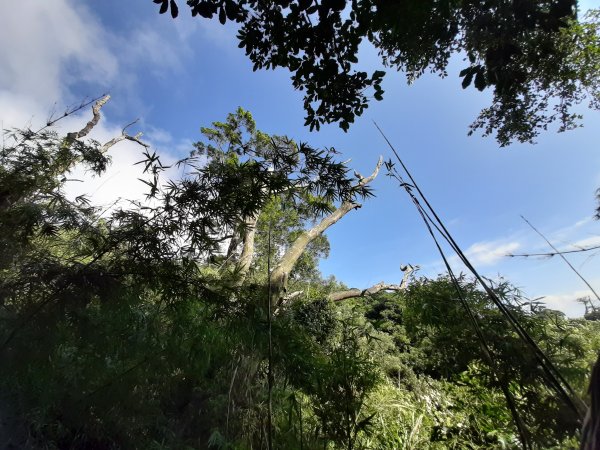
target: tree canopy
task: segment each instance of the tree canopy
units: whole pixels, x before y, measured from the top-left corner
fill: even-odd
[[[403,71],[409,84],[428,71],[445,77],[452,56],[463,57],[465,67],[460,73],[462,87],[493,91],[492,105],[483,109],[471,126],[470,133],[481,129],[485,135],[494,134],[501,146],[516,141],[531,142],[552,123],[558,123],[560,131],[577,127],[580,117],[576,106],[587,98],[595,109],[600,98],[598,71],[600,64],[600,37],[597,15],[593,13],[584,20],[577,21],[577,0],[406,0],[393,2],[381,0],[281,0],[269,2],[254,0],[188,0],[187,4],[193,16],[239,24],[238,43],[257,69],[287,68],[291,73],[293,86],[304,93],[307,126],[318,129],[321,124],[336,122],[345,130],[366,109],[371,98],[383,99],[382,82],[385,74],[383,70],[364,71],[359,64],[361,46],[366,40],[376,48],[385,68]],[[155,0],[162,14],[170,10],[174,18],[180,13],[176,0]]]

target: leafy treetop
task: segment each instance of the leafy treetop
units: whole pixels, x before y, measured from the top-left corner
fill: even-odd
[[[530,142],[551,123],[559,122],[561,131],[575,127],[580,117],[572,109],[587,97],[592,99],[591,106],[598,107],[598,73],[600,41],[597,15],[590,15],[587,22],[577,22],[577,0],[408,0],[391,2],[382,0],[281,0],[266,2],[255,0],[187,0],[192,15],[210,19],[217,16],[222,25],[229,21],[239,24],[239,45],[254,64],[254,69],[285,67],[292,73],[292,85],[305,93],[306,125],[319,130],[320,124],[337,122],[345,130],[367,108],[370,95],[380,101],[383,95],[382,82],[385,72],[380,70],[370,73],[356,68],[361,43],[366,39],[378,50],[384,66],[405,72],[409,84],[428,70],[444,77],[451,55],[466,55],[467,65],[460,73],[463,89],[473,85],[477,90],[493,89],[492,105],[483,110],[471,127],[470,133],[480,129],[487,135],[494,134],[503,147],[513,141]],[[161,14],[170,10],[173,17],[179,15],[176,0],[153,0],[161,5]]]

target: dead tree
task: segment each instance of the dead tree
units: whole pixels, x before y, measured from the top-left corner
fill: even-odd
[[[81,140],[89,135],[89,134],[100,121],[101,117],[100,111],[110,98],[108,94],[95,101],[92,107],[92,117],[80,130],[67,133],[66,137],[57,143],[57,152],[44,164],[43,171],[45,176],[49,179],[59,180],[64,177],[64,174],[70,171],[78,164],[85,160],[80,148],[85,145]],[[25,137],[17,141],[13,150],[18,152],[22,147],[27,148],[38,149],[35,139],[39,137],[43,142],[48,136],[45,130],[60,120],[66,118],[89,104],[87,103],[66,112],[57,119],[48,121],[46,125],[37,131],[27,130]],[[138,121],[134,121],[123,128],[121,134],[102,144],[90,143],[88,148],[93,148],[103,155],[116,144],[124,140],[133,141],[147,149],[148,145],[141,141],[142,133],[138,133],[134,136],[128,134],[127,129]],[[18,191],[0,188],[0,211],[7,209],[24,198],[29,191]],[[54,183],[47,183],[40,187],[36,187],[36,195],[51,195],[58,186]]]
[[[76,132],[72,132],[68,133],[65,142],[66,145],[72,145],[77,140],[87,136],[99,122],[101,117],[100,112],[101,108],[110,100],[110,95],[106,95],[97,100],[92,108],[93,117],[82,129]],[[127,134],[127,129],[138,122],[135,120],[124,127],[120,135],[113,138],[104,144],[100,146],[100,152],[105,153],[114,145],[124,140],[128,140],[136,143],[146,148],[150,147],[140,139],[142,137],[142,133],[140,132],[134,136]],[[72,161],[70,166],[65,169],[68,170],[75,164],[81,160],[77,159]]]

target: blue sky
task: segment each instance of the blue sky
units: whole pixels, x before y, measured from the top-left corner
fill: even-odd
[[[501,149],[491,137],[467,136],[468,127],[481,108],[488,105],[490,93],[461,89],[458,73],[465,65],[459,56],[452,61],[447,79],[426,75],[409,87],[400,73],[389,72],[384,82],[384,101],[374,103],[346,134],[333,124],[311,134],[304,126],[301,94],[293,90],[286,70],[253,72],[242,50],[237,48],[234,27],[222,27],[217,22],[192,19],[181,0],[181,15],[176,21],[158,14],[156,5],[148,0],[118,1],[26,0],[0,3],[0,40],[5,43],[0,50],[0,120],[3,127],[42,123],[55,103],[57,111],[84,98],[108,91],[113,97],[105,109],[105,120],[96,132],[98,140],[107,140],[134,118],[141,118],[138,127],[147,139],[167,160],[183,156],[189,151],[191,142],[199,138],[199,128],[221,119],[240,105],[252,112],[261,130],[286,135],[319,146],[333,146],[342,151],[342,159],[353,158],[349,165],[364,174],[371,171],[380,155],[391,155],[371,121],[376,120],[401,154],[451,232],[482,273],[492,277],[503,274],[532,298],[545,296],[549,306],[577,316],[582,310],[574,300],[587,293],[585,287],[560,259],[510,259],[502,256],[509,252],[546,251],[546,245],[518,216],[522,213],[560,248],[572,248],[572,244],[600,244],[600,223],[593,220],[596,188],[600,187],[599,112],[585,110],[584,128],[561,134],[549,131],[534,145],[516,145]],[[355,287],[366,287],[379,281],[396,282],[401,278],[400,263],[421,264],[423,274],[432,276],[442,271],[440,260],[412,204],[391,180],[381,174],[373,184],[377,195],[330,229],[331,257],[321,263],[321,270]],[[139,196],[143,188],[133,163],[139,159],[140,149],[129,143],[114,149],[114,166],[102,180],[72,184],[73,193],[90,192],[98,202],[107,204],[114,198]],[[575,266],[600,290],[600,256],[581,255],[571,258]],[[370,69],[380,68],[376,55],[366,47],[360,63]],[[86,117],[63,121],[65,131],[74,126]],[[580,2],[582,9],[600,6],[597,1]]]

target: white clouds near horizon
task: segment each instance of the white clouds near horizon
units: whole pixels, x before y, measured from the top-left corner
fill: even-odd
[[[553,251],[544,240],[523,223],[520,228],[516,228],[510,235],[500,236],[470,244],[464,251],[470,261],[481,274],[500,274],[517,286],[526,286],[524,294],[530,298],[543,297],[542,301],[548,308],[560,310],[571,317],[582,316],[584,308],[576,299],[594,295],[560,258],[538,257],[524,258],[516,257],[510,259],[509,254],[549,253]],[[553,230],[542,230],[547,237],[559,250],[570,250],[588,247],[600,244],[600,236],[596,235],[597,223],[590,215],[563,225]],[[600,279],[594,276],[600,262],[594,258],[598,252],[567,254],[569,260],[593,286],[600,286]],[[423,266],[423,274],[431,277],[445,272],[445,267],[440,259]],[[448,253],[450,265],[456,273],[468,272],[456,255]],[[521,222],[517,215],[515,222]]]
[[[547,308],[562,311],[569,317],[581,317],[585,312],[585,306],[577,301],[578,299],[587,297],[594,298],[591,291],[583,289],[577,289],[577,290],[546,295],[542,295],[540,300]],[[593,303],[597,305],[597,302]]]
[[[82,100],[76,90],[78,83],[88,83],[97,94],[109,88],[128,93],[129,98],[135,97],[135,80],[142,66],[157,74],[179,70],[182,66],[181,56],[187,50],[168,39],[161,39],[159,32],[148,26],[140,26],[120,35],[106,29],[83,4],[67,0],[57,0],[50,2],[25,0],[18,2],[0,2],[0,41],[13,44],[0,46],[0,122],[3,129],[16,127],[37,129],[45,124],[52,112],[60,116],[64,109],[56,104],[76,103]],[[106,206],[121,198],[142,199],[148,188],[137,179],[143,177],[142,166],[134,164],[142,159],[142,147],[130,141],[122,141],[109,151],[113,163],[101,177],[93,177],[81,167],[76,167],[67,178],[80,181],[69,181],[66,186],[68,195],[88,194],[97,205]],[[166,163],[175,159],[170,154],[173,148],[177,151],[189,144],[187,140],[176,140],[166,131],[147,125],[150,131],[147,135],[148,143],[155,144]],[[104,143],[121,133],[122,124],[115,124],[105,114],[89,137]],[[91,116],[90,107],[57,123],[58,132],[64,133],[80,129]],[[154,50],[160,45],[166,51],[158,53]]]

